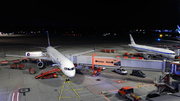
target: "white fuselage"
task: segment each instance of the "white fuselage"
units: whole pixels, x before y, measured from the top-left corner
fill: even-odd
[[[176,59],[177,57],[175,54],[175,52],[168,49],[158,48],[149,46],[134,44],[129,44],[129,46],[130,46],[136,50],[140,52],[146,52],[151,54],[160,55],[167,58]]]
[[[74,64],[66,57],[54,48],[50,46],[49,46],[46,48],[47,52],[52,60],[52,62],[56,63],[56,65],[57,63],[59,67],[64,74],[68,77],[74,77],[75,75],[76,70],[75,69]]]

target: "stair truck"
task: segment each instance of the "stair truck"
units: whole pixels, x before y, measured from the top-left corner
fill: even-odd
[[[53,78],[57,78],[57,76],[56,72],[61,70],[56,68],[52,69],[53,68],[49,68],[44,70],[43,70],[38,73],[35,77],[37,79],[44,79]]]

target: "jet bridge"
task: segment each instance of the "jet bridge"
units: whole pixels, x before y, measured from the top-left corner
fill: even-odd
[[[155,69],[162,70],[162,72],[165,72],[166,70],[167,67],[168,69],[168,64],[170,64],[168,61],[164,60],[146,60],[132,59],[127,59],[121,58],[121,66],[126,67],[134,67],[146,69]]]
[[[151,69],[162,70],[162,72],[167,72],[167,68],[168,70],[170,66],[170,62],[169,62],[165,60],[149,60],[133,59],[128,59],[120,58],[110,57],[94,56],[94,59],[92,59],[92,56],[87,56],[81,55],[79,56],[73,57],[73,61],[76,65],[77,64],[92,65],[92,62],[94,62],[94,65],[101,65],[106,67],[113,68],[119,66],[126,67],[124,68],[129,67],[135,67],[145,69]]]

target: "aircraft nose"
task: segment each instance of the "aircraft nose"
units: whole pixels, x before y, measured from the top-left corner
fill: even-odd
[[[75,75],[75,70],[67,72],[66,71],[66,76],[70,77],[74,77]]]

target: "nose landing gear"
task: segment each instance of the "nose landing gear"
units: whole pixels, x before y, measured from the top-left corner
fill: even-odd
[[[66,81],[66,82],[70,80],[69,79],[67,76]]]

